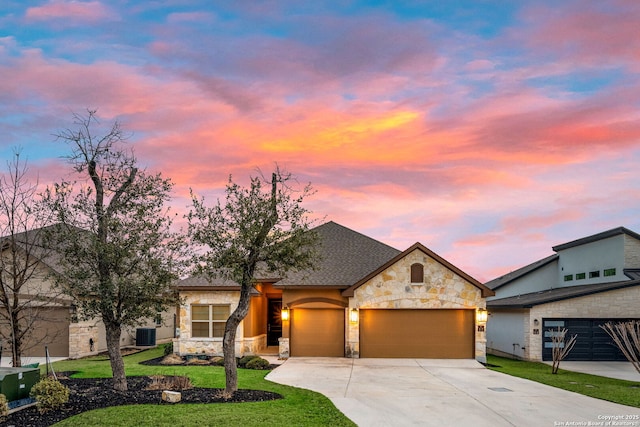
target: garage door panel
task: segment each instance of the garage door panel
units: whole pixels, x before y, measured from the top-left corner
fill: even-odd
[[[574,347],[564,359],[568,361],[622,361],[627,360],[619,349],[613,344],[612,340],[606,332],[599,327],[601,325],[609,321],[616,322],[626,321],[628,319],[586,319],[564,318],[547,318],[543,320],[544,332],[542,336],[543,342],[543,361],[552,361],[552,348],[551,335],[558,327],[568,329],[567,338],[573,335],[577,335],[576,343]]]
[[[475,353],[474,310],[410,310],[362,309],[360,313],[360,357],[437,358],[473,358]]]
[[[345,314],[344,309],[291,309],[290,337],[290,353],[292,357],[343,357],[345,347],[344,343],[345,329]]]

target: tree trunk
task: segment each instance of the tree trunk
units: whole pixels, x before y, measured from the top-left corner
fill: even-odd
[[[245,318],[248,312],[250,303],[250,290],[253,286],[250,284],[243,284],[241,288],[241,293],[238,306],[230,316],[226,322],[223,343],[223,350],[226,382],[224,396],[227,398],[231,398],[238,388],[237,381],[237,366],[235,354],[235,343],[237,328],[242,320]]]
[[[21,367],[21,342],[22,340],[20,328],[17,316],[15,312],[11,312],[12,322],[12,330],[11,334],[12,338],[11,342],[12,360],[12,367]]]
[[[120,349],[120,345],[121,329],[119,325],[111,323],[104,322],[105,326],[108,352],[113,376],[113,389],[120,391],[127,391],[127,384],[125,372],[124,363]]]

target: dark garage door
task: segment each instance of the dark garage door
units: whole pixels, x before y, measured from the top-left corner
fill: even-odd
[[[599,326],[609,321],[616,322],[626,321],[630,319],[582,319],[568,318],[552,319],[543,319],[543,332],[542,336],[543,342],[543,360],[548,361],[552,361],[552,340],[551,335],[558,327],[568,329],[566,339],[575,334],[578,337],[574,347],[564,360],[571,361],[623,361],[627,360],[622,353],[613,343],[609,335]]]
[[[475,358],[475,335],[474,330],[475,310],[457,309],[361,309],[360,314],[360,357],[385,358]]]

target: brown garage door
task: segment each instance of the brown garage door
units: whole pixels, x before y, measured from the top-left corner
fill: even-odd
[[[475,310],[433,309],[396,310],[380,309],[362,309],[360,313],[360,356],[376,358],[474,358],[475,354],[474,319]]]
[[[344,331],[345,315],[344,309],[291,309],[290,338],[290,355],[294,357],[314,356],[315,357],[344,357]]]
[[[69,308],[41,308],[37,314],[39,318],[33,326],[33,333],[27,340],[24,347],[23,355],[33,357],[45,357],[45,345],[47,348],[51,357],[69,357]]]

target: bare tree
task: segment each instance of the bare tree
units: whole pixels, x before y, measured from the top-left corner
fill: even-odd
[[[45,339],[50,342],[56,338],[53,334],[53,329],[46,329],[48,311],[45,306],[58,303],[55,298],[60,295],[46,285],[47,269],[43,261],[50,254],[42,246],[41,228],[49,225],[50,219],[44,210],[39,209],[38,182],[29,182],[27,162],[21,159],[21,151],[15,148],[13,158],[7,164],[7,172],[0,177],[0,268],[0,338],[10,344],[12,366],[21,366],[21,355],[27,350],[42,343]],[[49,334],[36,333],[45,331]]]
[[[244,188],[233,182],[230,176],[226,189],[226,199],[224,205],[219,201],[213,208],[205,207],[204,200],[192,195],[193,208],[188,215],[190,237],[195,243],[203,246],[202,255],[197,255],[193,261],[199,266],[199,271],[213,277],[221,277],[232,280],[240,285],[240,296],[238,305],[226,322],[223,341],[223,348],[226,379],[225,395],[229,397],[237,390],[237,371],[235,355],[235,341],[237,328],[249,311],[250,295],[257,267],[263,266],[269,271],[283,275],[288,271],[312,268],[316,259],[315,253],[316,233],[310,230],[311,223],[307,218],[308,211],[300,205],[306,197],[312,193],[311,186],[306,186],[297,195],[289,185],[293,177],[278,170],[272,176],[269,189],[263,191],[263,179],[253,177],[249,188]]]
[[[560,363],[569,353],[573,348],[577,340],[577,335],[571,336],[568,340],[566,339],[567,329],[558,327],[555,331],[551,330],[552,346],[552,358],[553,362],[552,367],[552,374],[557,374]]]
[[[170,198],[172,183],[158,174],[149,174],[138,168],[136,158],[122,146],[126,139],[118,121],[102,136],[96,137],[91,130],[98,125],[95,111],[89,111],[87,116],[74,115],[77,130],[68,129],[58,134],[58,138],[71,146],[72,152],[68,159],[76,173],[85,180],[78,183],[62,182],[47,190],[47,203],[62,225],[63,232],[54,234],[49,242],[62,252],[62,272],[57,283],[67,294],[75,298],[82,319],[99,317],[105,326],[108,351],[116,390],[127,390],[124,365],[120,349],[122,328],[137,325],[177,302],[177,295],[172,285],[177,276],[175,257],[182,245],[180,237],[170,231],[172,220],[164,206]]]
[[[632,321],[612,323],[614,322],[608,322],[600,326],[613,340],[615,344],[622,352],[628,361],[632,363],[636,370],[640,373],[640,320],[632,320]]]

